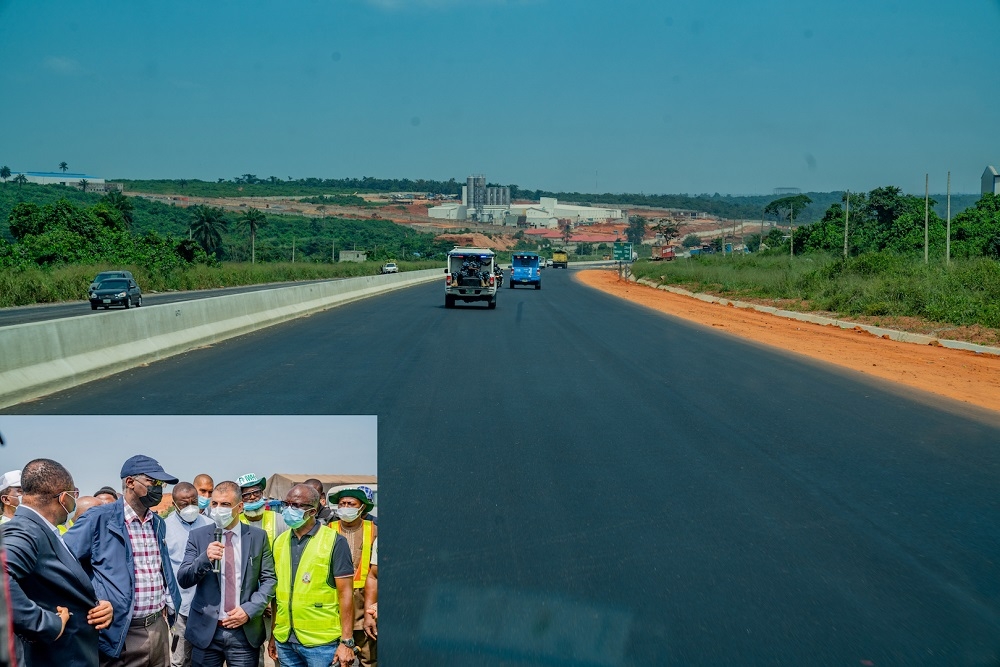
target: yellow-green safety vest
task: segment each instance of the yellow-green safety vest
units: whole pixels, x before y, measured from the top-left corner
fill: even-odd
[[[371,554],[374,537],[373,523],[369,520],[363,520],[363,540],[361,558],[360,564],[356,565],[353,582],[353,588],[358,589],[363,589],[370,569]],[[337,532],[340,532],[340,521],[334,521],[328,525]]]
[[[292,586],[290,529],[279,535],[274,544],[274,557],[277,580],[274,637],[277,641],[286,642],[294,628],[296,637],[303,646],[310,647],[324,645],[341,639],[342,631],[338,590],[327,583],[337,532],[320,529],[307,543],[301,556]]]
[[[274,511],[265,510],[261,517],[260,521],[251,522],[245,515],[241,513],[240,518],[242,523],[262,528],[267,534],[269,542],[269,546],[273,549],[274,545],[276,520]]]

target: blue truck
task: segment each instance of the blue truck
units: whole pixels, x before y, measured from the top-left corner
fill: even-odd
[[[510,286],[511,290],[517,285],[533,285],[536,290],[541,289],[540,264],[541,258],[536,252],[516,252],[512,254]]]

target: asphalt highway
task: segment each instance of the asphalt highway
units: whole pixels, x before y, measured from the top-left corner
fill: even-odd
[[[380,657],[386,666],[553,665],[996,665],[1000,656],[1000,416],[826,366],[625,303],[572,282],[571,271],[545,270],[542,290],[503,288],[496,311],[476,303],[446,311],[440,284],[425,285],[362,301],[176,357],[7,410],[19,414],[83,414],[107,404],[140,414],[378,414],[381,551]]]

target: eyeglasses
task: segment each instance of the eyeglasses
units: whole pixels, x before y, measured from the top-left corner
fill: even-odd
[[[305,510],[315,509],[314,505],[306,503],[305,504],[297,503],[286,502],[285,504],[286,506],[298,509]]]
[[[155,480],[144,475],[143,474],[141,481],[145,486],[161,487],[165,486],[165,482],[161,480]]]
[[[263,491],[260,489],[255,489],[247,492],[243,492],[241,496],[243,501],[254,501],[258,500],[263,497]]]
[[[62,495],[66,494],[70,494],[75,500],[79,498],[80,494],[79,489],[72,489],[74,490],[65,491],[55,495],[54,498],[59,499]]]

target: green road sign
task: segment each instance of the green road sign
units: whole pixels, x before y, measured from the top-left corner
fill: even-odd
[[[613,245],[613,261],[625,261],[627,262],[632,260],[632,243],[628,242],[615,242]]]

